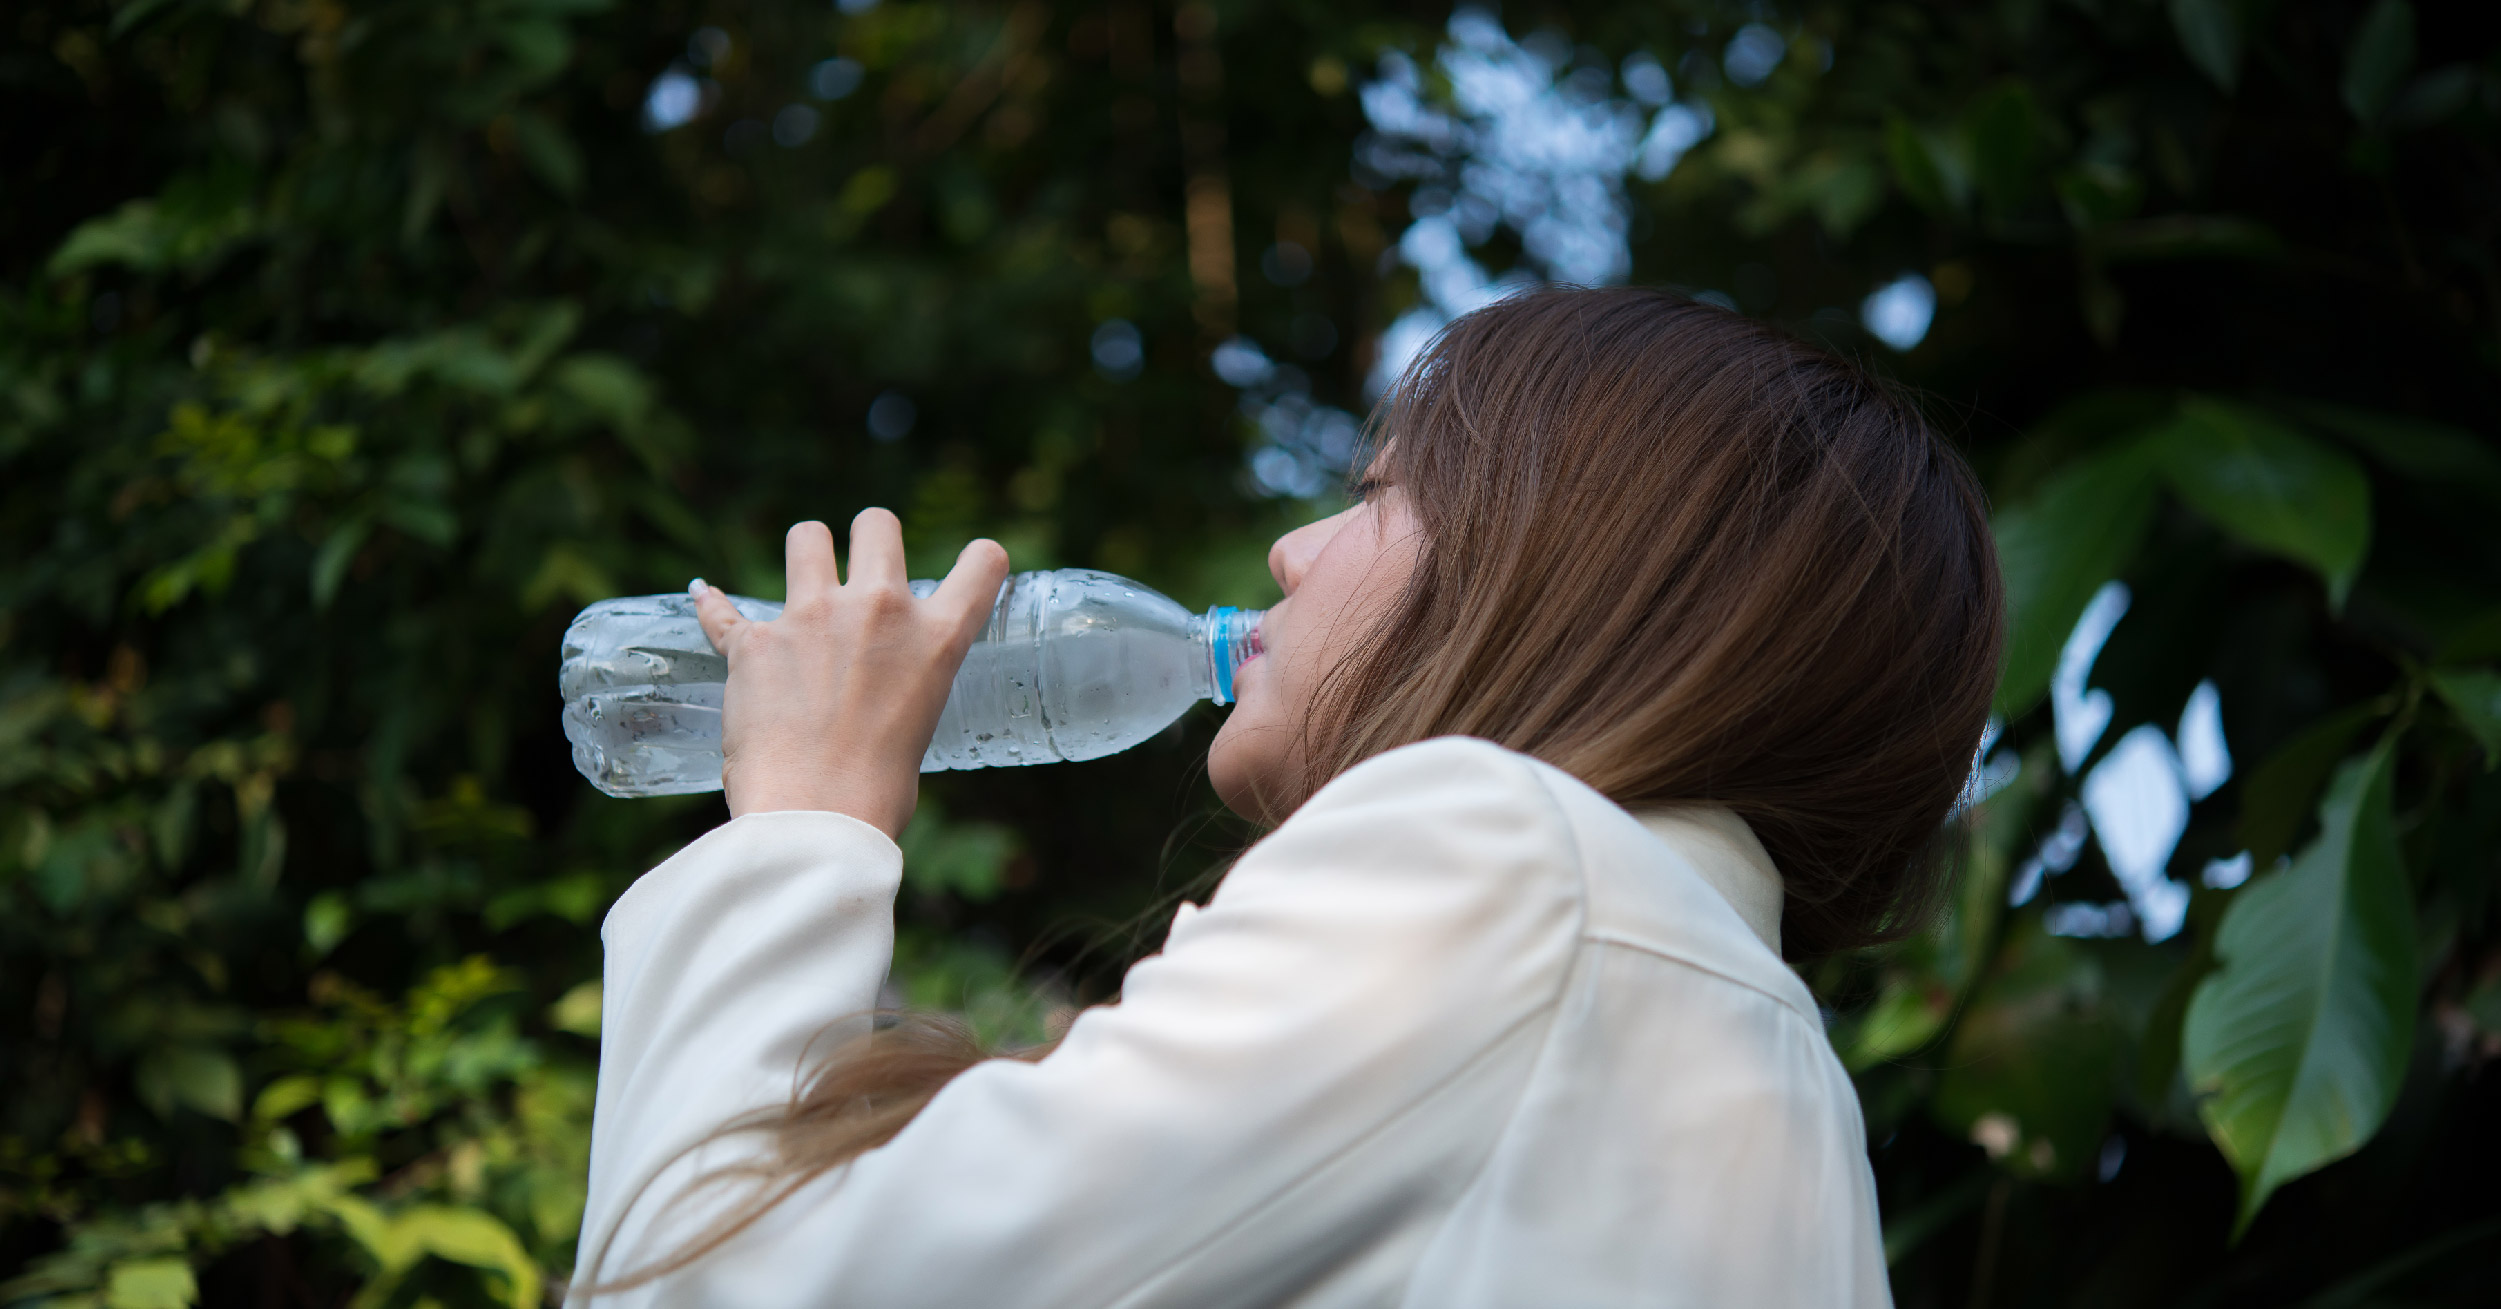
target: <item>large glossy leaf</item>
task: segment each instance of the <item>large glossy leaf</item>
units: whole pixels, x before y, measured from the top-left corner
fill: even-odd
[[[2366,725],[2389,712],[2390,705],[2375,701],[2348,707],[2303,728],[2243,781],[2239,838],[2258,869],[2268,868],[2292,848],[2312,810],[2313,803],[2335,765]]]
[[[2371,500],[2367,477],[2348,456],[2252,408],[2207,398],[2186,401],[2178,417],[2151,438],[2170,487],[2191,507],[2251,546],[2291,558],[2316,570],[2326,581],[2332,606],[2340,607],[2361,567],[2371,537]]]
[[[2182,1062],[2209,1132],[2242,1179],[2238,1232],[2245,1229],[2277,1187],[2358,1149],[2384,1122],[2401,1085],[2414,1022],[2416,973],[2412,909],[2392,821],[2393,743],[2342,764],[2320,807],[2321,832],[2287,869],[2252,882],[2226,911],[2213,946],[2221,966],[2198,987],[2183,1030]]]
[[[2154,468],[2140,447],[2130,444],[2076,464],[2045,483],[2033,497],[1998,512],[1993,523],[2008,600],[2008,654],[1998,696],[1999,710],[2012,718],[2032,706],[2046,689],[2063,641],[2095,590],[2126,566],[2144,536],[2155,501]]]
[[[2477,494],[2501,505],[2501,455],[2485,440],[2456,427],[2338,405],[2306,404],[2297,409],[2301,417],[2350,442],[2369,458],[2398,473],[2418,481]]]

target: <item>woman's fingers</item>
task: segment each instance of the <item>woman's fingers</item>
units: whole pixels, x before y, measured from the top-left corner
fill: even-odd
[[[899,519],[888,509],[872,507],[860,512],[852,521],[847,585],[907,587],[908,579]]]
[[[729,655],[734,636],[748,622],[736,609],[725,592],[710,586],[700,578],[689,583],[689,593],[694,599],[699,624],[714,648],[725,656]]]
[[[839,582],[830,529],[823,522],[811,520],[794,524],[786,534],[786,602],[793,605],[830,595]]]
[[[957,561],[928,603],[946,620],[955,639],[952,649],[959,652],[968,647],[992,612],[1010,565],[1006,550],[993,540],[977,539],[965,545]]]

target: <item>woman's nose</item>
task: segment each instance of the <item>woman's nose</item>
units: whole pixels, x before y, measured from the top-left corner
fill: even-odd
[[[1287,596],[1295,592],[1311,564],[1334,534],[1345,514],[1341,513],[1304,526],[1281,536],[1274,542],[1268,555],[1268,565],[1273,577]]]

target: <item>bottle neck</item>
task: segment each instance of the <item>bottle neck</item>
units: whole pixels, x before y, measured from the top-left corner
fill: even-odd
[[[1242,664],[1264,652],[1258,629],[1265,610],[1243,610],[1228,606],[1215,606],[1193,622],[1195,636],[1206,655],[1205,674],[1200,692],[1221,707],[1235,700],[1235,673]]]

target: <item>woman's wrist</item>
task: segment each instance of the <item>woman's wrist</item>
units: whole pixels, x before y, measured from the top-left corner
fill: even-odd
[[[760,769],[752,782],[725,776],[725,795],[733,818],[755,813],[790,811],[818,811],[840,813],[858,819],[898,840],[917,803],[917,776],[899,789],[892,780],[858,776],[794,773],[788,770]]]

